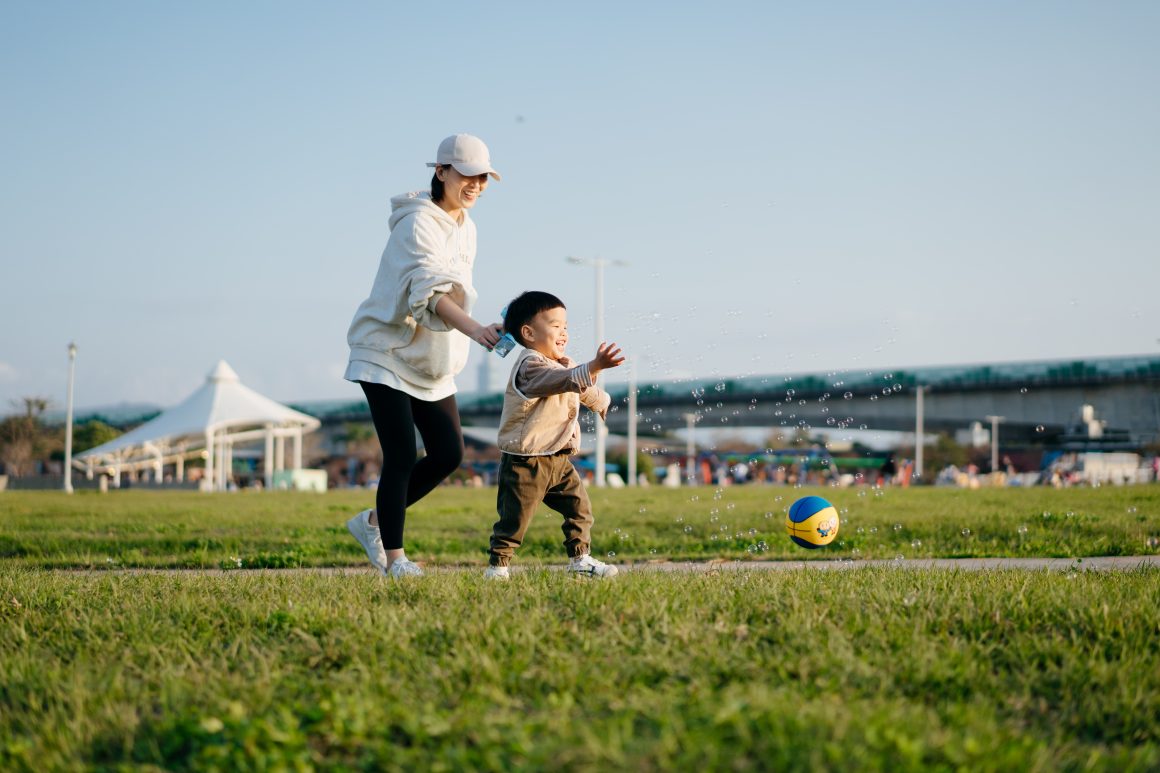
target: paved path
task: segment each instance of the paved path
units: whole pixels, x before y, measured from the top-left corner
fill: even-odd
[[[906,570],[937,569],[972,571],[991,570],[1078,571],[1082,570],[1105,571],[1127,571],[1145,567],[1160,567],[1160,555],[1147,556],[1066,558],[984,558],[872,560],[748,561],[717,560],[694,562],[649,561],[634,563],[616,564],[622,573],[673,572],[774,571],[806,570],[825,571],[856,571],[863,568],[882,567]],[[356,576],[373,573],[369,565],[364,567],[326,567],[271,569],[170,569],[124,568],[61,570],[85,573],[114,572],[149,574],[156,573],[183,574],[239,574],[244,573],[346,575]],[[427,566],[427,572],[438,573],[463,572],[482,572],[483,566]],[[539,563],[516,564],[512,568],[514,573],[542,568]],[[564,569],[563,563],[545,565],[551,570]]]
[[[737,570],[755,569],[764,570],[854,570],[870,567],[887,567],[905,569],[944,569],[974,571],[997,569],[1047,570],[1063,571],[1074,570],[1124,571],[1144,567],[1160,567],[1160,556],[1153,556],[1065,558],[976,558],[930,559],[778,561],[719,561],[695,563],[675,562],[640,564],[624,568],[630,570],[688,571]]]

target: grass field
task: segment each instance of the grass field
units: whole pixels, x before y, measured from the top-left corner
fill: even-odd
[[[612,561],[735,559],[903,558],[988,556],[1005,557],[1079,557],[1097,555],[1152,555],[1160,553],[1160,486],[1056,490],[1048,489],[949,490],[945,489],[830,490],[750,486],[723,488],[593,490],[595,517],[593,553]],[[105,495],[16,492],[0,494],[0,558],[18,565],[34,567],[265,567],[365,565],[365,556],[343,526],[346,518],[374,501],[369,491],[337,491],[325,495],[164,493],[128,491]],[[495,519],[494,491],[445,487],[413,507],[407,525],[408,554],[420,561],[438,564],[484,564],[490,528]],[[807,492],[827,496],[842,513],[839,539],[826,550],[806,551],[791,544],[784,531],[785,508]],[[563,559],[558,514],[542,509],[516,559],[519,564]]]
[[[608,582],[576,580],[544,566],[563,563],[557,517],[545,511],[516,560],[525,569],[504,585],[480,577],[495,492],[446,488],[435,493],[410,516],[408,552],[429,564],[469,567],[394,583],[373,575],[342,521],[370,499],[367,492],[219,496],[122,492],[106,495],[0,493],[0,770],[137,769],[170,770],[516,770],[1160,770],[1160,571],[964,571],[865,567],[841,571],[632,572]],[[620,563],[655,559],[1138,555],[1158,552],[1160,487],[1081,490],[827,492],[748,487],[735,489],[595,491],[596,551]],[[790,544],[781,526],[790,499],[821,492],[843,511],[842,546],[807,552]],[[246,571],[255,567],[358,566],[348,573]],[[227,569],[208,573],[120,571],[148,566]]]
[[[1160,765],[1160,570],[1119,573],[862,569],[845,572],[635,573],[604,583],[572,579],[552,570],[526,571],[507,584],[483,583],[475,573],[444,573],[409,582],[386,582],[368,573],[337,575],[259,572],[205,574],[65,573],[3,567],[0,579],[0,770],[144,767],[169,770],[387,769],[764,770],[1156,770]]]

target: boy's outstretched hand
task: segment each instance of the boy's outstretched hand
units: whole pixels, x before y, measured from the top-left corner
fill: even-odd
[[[616,343],[600,343],[596,356],[588,365],[590,375],[595,378],[600,371],[616,367],[623,363],[625,359]]]

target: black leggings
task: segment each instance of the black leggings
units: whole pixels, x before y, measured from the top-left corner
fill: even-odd
[[[426,495],[458,468],[463,458],[464,446],[456,400],[453,395],[435,402],[421,400],[384,385],[360,382],[366,396],[375,428],[383,453],[383,463],[376,499],[378,522],[384,548],[390,550],[402,548],[406,508]],[[417,461],[416,427],[423,440],[427,456]]]

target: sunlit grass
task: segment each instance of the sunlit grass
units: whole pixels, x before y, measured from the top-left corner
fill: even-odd
[[[64,573],[0,567],[0,770],[148,767],[170,770],[344,768],[450,770],[574,769],[1141,770],[1160,767],[1160,570],[1107,573],[861,569],[845,572],[632,573],[610,582],[575,580],[555,571],[525,570],[508,583],[485,583],[476,572],[438,573],[400,584],[363,572],[341,575],[252,572],[207,574]]]
[[[592,490],[595,517],[593,552],[613,561],[822,558],[1071,557],[1102,555],[1152,555],[1160,553],[1160,486],[1057,490],[1042,488],[963,491],[946,489],[799,489],[755,485],[723,488]],[[280,493],[217,495],[123,491],[105,495],[17,492],[0,494],[0,558],[28,567],[213,567],[364,566],[365,556],[343,526],[348,516],[374,502],[370,491],[335,491],[324,495]],[[410,556],[431,564],[482,564],[495,514],[495,489],[439,488],[408,513],[407,548]],[[791,544],[783,532],[785,509],[796,497],[817,493],[830,499],[842,514],[839,538],[827,549],[808,551]],[[563,560],[558,515],[543,507],[517,555],[516,564]]]

